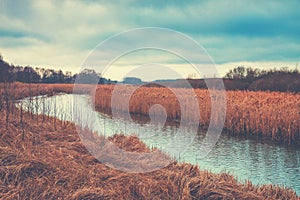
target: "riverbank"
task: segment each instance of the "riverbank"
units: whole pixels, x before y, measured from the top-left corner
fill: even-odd
[[[277,143],[298,146],[300,143],[300,94],[276,92],[230,91],[226,91],[226,103],[227,108],[224,126],[226,133],[237,136],[246,136],[250,138],[255,138],[259,140],[267,139]],[[182,115],[180,105],[177,98],[172,91],[166,88],[148,87],[137,88],[133,86],[118,85],[118,90],[121,91],[123,96],[117,96],[116,100],[118,103],[116,109],[127,111],[127,106],[124,100],[124,97],[132,87],[137,90],[133,93],[129,102],[129,111],[133,114],[143,115],[147,117],[149,113],[149,109],[152,105],[159,104],[163,106],[170,121],[180,121]],[[16,83],[8,84],[0,83],[0,109],[6,107],[5,102],[40,95],[52,95],[58,93],[73,93],[74,84],[30,84]],[[75,93],[86,94],[91,94],[95,88],[95,107],[97,111],[104,112],[110,114],[112,108],[111,103],[111,99],[114,89],[114,85],[98,85],[96,89],[94,85],[76,85]],[[211,100],[209,90],[196,89],[195,92],[199,107],[200,113],[200,125],[203,130],[207,129],[209,123],[218,123],[218,116],[211,120]],[[199,113],[193,112],[193,109],[185,109],[189,112],[183,115],[191,121],[198,118]],[[184,96],[187,92],[187,89],[172,88],[178,93]]]
[[[0,198],[5,199],[56,199],[60,198],[69,199],[191,199],[246,199],[298,199],[294,191],[270,185],[256,186],[249,181],[242,183],[237,182],[235,178],[227,173],[215,174],[206,171],[202,171],[196,166],[187,163],[181,164],[174,162],[159,170],[147,173],[127,173],[116,170],[101,163],[93,157],[90,154],[82,144],[74,124],[49,117],[32,115],[24,112],[21,119],[20,110],[16,109],[14,116],[10,117],[7,126],[5,115],[0,116],[0,158],[1,162],[0,171]],[[127,151],[138,152],[146,152],[153,151],[133,136],[117,135],[109,138],[109,140]],[[105,139],[98,137],[99,141]]]
[[[59,93],[72,93],[74,85],[72,84],[41,84],[31,83],[33,84],[26,83],[15,82],[11,83],[0,83],[0,99],[3,105],[5,103],[6,99],[12,101],[25,98],[28,97],[32,97],[42,95],[51,95],[49,96]],[[86,85],[82,84],[80,85],[76,85],[79,87],[76,87],[76,92],[82,94],[90,94],[91,91],[93,87],[92,85]]]
[[[296,145],[300,145],[300,94],[276,92],[230,91],[226,91],[226,96],[227,108],[224,126],[224,130],[231,135],[248,135],[257,139],[267,139],[281,144]],[[198,118],[199,113],[195,112],[196,109],[185,109],[188,113],[182,113],[179,101],[173,92],[167,88],[149,87],[145,87],[137,88],[136,86],[118,85],[118,90],[120,94],[115,94],[114,100],[118,102],[114,109],[124,111],[128,110],[133,114],[148,115],[149,109],[152,105],[159,104],[163,106],[166,112],[168,119],[175,121],[180,121],[182,114],[191,122]],[[221,116],[216,116],[211,120],[211,96],[219,97],[215,93],[210,94],[208,90],[198,89],[194,89],[198,102],[200,113],[200,125],[205,131],[210,123],[217,124]],[[97,87],[95,101],[95,106],[97,111],[111,113],[111,101],[114,90],[114,85],[102,85]],[[187,89],[172,88],[172,90],[183,96],[188,95]],[[129,107],[124,100],[131,90],[135,90],[129,102]],[[220,114],[224,113],[221,107]]]

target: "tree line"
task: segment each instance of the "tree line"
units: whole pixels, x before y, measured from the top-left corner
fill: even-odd
[[[256,90],[267,91],[265,90],[272,91],[278,91],[287,92],[285,91],[294,92],[300,92],[300,74],[298,68],[292,69],[287,68],[289,67],[284,67],[280,69],[276,69],[264,70],[250,68],[250,67],[246,68],[242,66],[240,66],[231,70],[225,75],[224,79],[225,87],[232,89],[247,90],[251,90],[258,91]]]
[[[157,81],[150,83],[144,86],[151,87],[166,87],[181,88],[190,87],[186,84],[186,80],[192,88],[208,89],[207,84],[209,81],[210,87],[217,89],[224,89],[220,84],[220,79],[221,79],[224,84],[225,90],[239,90],[262,91],[270,91],[293,92],[300,92],[300,74],[297,68],[293,69],[286,68],[265,70],[255,69],[250,67],[246,68],[242,66],[239,66],[229,71],[223,78],[214,78],[197,79],[190,77],[186,79],[167,80]]]
[[[0,82],[13,82],[18,81],[16,82],[31,83],[74,83],[76,79],[76,83],[87,83],[85,84],[93,83],[97,80],[99,84],[112,84],[117,82],[105,78],[100,75],[102,74],[97,73],[93,70],[86,69],[82,71],[78,74],[73,74],[68,71],[65,73],[61,70],[48,69],[42,68],[33,68],[29,66],[15,66],[6,62],[0,54]]]
[[[226,90],[244,90],[279,91],[300,92],[300,74],[297,68],[293,69],[286,68],[265,70],[256,69],[249,67],[238,66],[227,73],[223,79],[224,85]],[[73,74],[70,72],[63,73],[62,70],[57,70],[41,68],[33,68],[29,66],[15,66],[4,61],[0,53],[0,82],[15,82],[13,81],[28,83],[74,83],[74,82],[78,83],[93,84],[98,82],[98,84],[114,84],[118,81],[112,81],[101,76],[101,74],[95,72],[94,70],[86,69],[77,74]],[[197,79],[187,78],[193,88],[207,88],[204,79]],[[182,87],[181,80],[176,80],[166,84],[172,87]]]

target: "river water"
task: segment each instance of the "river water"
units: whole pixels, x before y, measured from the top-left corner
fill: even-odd
[[[205,169],[215,173],[226,172],[232,174],[237,177],[239,181],[249,180],[256,184],[274,184],[289,187],[295,190],[298,195],[300,195],[300,149],[283,146],[247,139],[242,139],[221,134],[217,143],[207,156],[203,158],[199,156],[199,152],[205,133],[199,130],[192,143],[182,153],[172,155],[172,148],[166,152],[181,162],[186,162],[199,165],[201,170]],[[156,147],[163,150],[166,144],[176,136],[178,130],[178,126],[172,125],[158,126],[142,120],[134,121],[130,121],[114,117],[94,111],[90,105],[89,99],[87,96],[71,94],[62,94],[50,97],[40,97],[31,101],[31,103],[26,99],[22,100],[23,108],[28,108],[32,107],[31,111],[45,114],[56,117],[61,120],[68,120],[80,125],[86,126],[90,129],[106,136],[123,133],[126,134],[135,134],[150,147]],[[190,134],[188,129],[185,130],[186,137]],[[179,143],[180,145],[180,137],[178,137]],[[184,143],[181,148],[185,148]]]

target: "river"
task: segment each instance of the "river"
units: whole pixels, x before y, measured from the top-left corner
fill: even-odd
[[[226,172],[232,174],[237,177],[239,181],[249,180],[256,184],[272,184],[289,187],[295,190],[298,195],[300,195],[300,149],[272,144],[268,142],[266,143],[249,139],[243,139],[229,136],[222,133],[217,143],[207,156],[199,158],[199,152],[205,133],[199,130],[191,145],[183,152],[179,155],[172,155],[172,151],[165,152],[174,156],[180,162],[187,162],[193,164],[198,164],[202,170],[205,169],[215,173]],[[67,120],[82,125],[88,126],[90,129],[106,136],[123,133],[126,134],[135,134],[150,147],[156,147],[163,150],[167,142],[174,138],[178,130],[178,126],[172,125],[158,126],[142,120],[128,121],[120,118],[116,118],[102,113],[96,112],[91,108],[88,96],[69,94],[61,94],[56,96],[46,97],[41,97],[34,99],[29,103],[28,98],[21,101],[24,108],[33,107],[31,111],[45,114],[56,117],[61,120]],[[185,134],[189,134],[188,128]]]

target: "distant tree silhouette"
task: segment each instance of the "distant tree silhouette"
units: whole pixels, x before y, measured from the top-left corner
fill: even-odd
[[[97,73],[93,70],[85,69],[81,73],[73,75],[69,70],[64,74],[62,70],[58,70],[41,68],[33,68],[29,66],[24,67],[11,65],[4,61],[2,56],[0,53],[0,82],[11,82],[15,81],[27,83],[73,83],[77,77],[77,83],[93,84],[98,82],[98,84],[113,84],[117,82],[100,76],[102,75]]]
[[[293,71],[286,67],[280,69],[262,70],[250,68],[251,67],[246,68],[242,66],[239,66],[227,72],[223,80],[226,90],[258,90],[281,91],[300,92],[300,74],[297,68],[297,66]],[[103,77],[94,70],[89,69],[85,69],[80,73],[72,75],[72,73],[68,71],[64,74],[62,70],[47,69],[43,68],[33,68],[29,66],[15,66],[4,61],[2,56],[0,53],[0,82],[11,82],[15,81],[27,83],[74,83],[76,79],[76,83],[89,84],[114,84],[118,82]],[[192,87],[197,88],[207,88],[205,81],[202,79],[197,79],[189,78],[188,80]],[[132,77],[124,80],[124,83],[133,84],[137,84],[142,83],[142,80]],[[181,87],[183,80],[174,80],[167,84],[172,87]],[[214,81],[213,78],[209,81]],[[155,87],[155,84],[151,85]]]
[[[297,68],[293,70],[286,67],[284,67],[278,70],[276,69],[272,69],[267,71],[265,70],[254,69],[250,68],[245,68],[240,66],[231,70],[225,75],[224,80],[225,87],[232,89],[238,88],[243,88],[247,90],[259,90],[266,91],[264,90],[275,91],[281,91],[300,92],[300,74]],[[241,84],[247,84],[242,87]],[[227,85],[230,83],[230,86]]]
[[[83,71],[76,75],[76,83],[89,84],[94,84],[98,83],[100,77],[101,76],[94,71],[96,70],[84,69]]]
[[[2,56],[0,53],[0,81],[3,82],[9,81],[9,77],[10,65],[4,61]]]
[[[241,66],[240,66],[236,68],[233,68],[235,69],[229,71],[225,76],[225,78],[234,79],[245,79],[246,75],[246,71],[247,72],[245,68]]]

